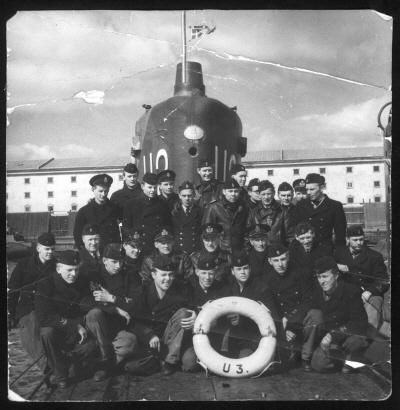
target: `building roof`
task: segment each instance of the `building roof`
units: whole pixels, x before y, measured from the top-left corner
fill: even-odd
[[[305,160],[333,159],[379,157],[383,157],[383,147],[360,147],[358,148],[341,148],[319,149],[295,150],[280,150],[266,151],[248,152],[246,156],[242,160],[242,162],[269,162],[282,161]]]
[[[7,166],[7,171],[30,170],[35,170],[39,169],[46,170],[73,168],[82,169],[86,168],[123,167],[126,163],[130,162],[130,157],[94,157],[92,158],[83,158],[61,159],[26,160],[18,161],[8,161]]]

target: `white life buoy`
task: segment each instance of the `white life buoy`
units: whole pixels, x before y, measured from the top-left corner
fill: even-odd
[[[194,326],[194,332],[193,343],[195,352],[198,358],[199,363],[205,368],[220,376],[227,377],[243,378],[262,374],[272,363],[276,345],[276,330],[274,322],[268,309],[260,302],[256,302],[250,299],[241,297],[227,297],[207,302],[203,307],[196,320]],[[213,321],[230,313],[236,313],[251,318],[258,326],[262,337],[256,351],[250,356],[240,359],[233,359],[222,356],[213,349],[210,343],[208,336]]]

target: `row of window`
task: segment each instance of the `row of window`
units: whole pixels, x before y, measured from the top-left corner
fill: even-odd
[[[380,181],[373,181],[373,187],[376,188],[380,188],[381,186]],[[354,182],[347,182],[346,184],[347,188],[354,188]]]
[[[77,211],[78,209],[78,205],[76,204],[72,204],[71,206],[71,210],[73,211]],[[31,207],[30,205],[26,205],[24,206],[25,212],[29,212],[31,211]],[[54,205],[48,205],[47,207],[49,212],[54,212]]]
[[[48,177],[47,179],[47,183],[49,184],[53,184],[54,182],[54,177]],[[77,177],[75,176],[71,176],[71,183],[76,183],[77,181]],[[30,184],[30,182],[31,178],[24,178],[24,183],[26,184]],[[119,180],[123,180],[123,174],[119,175]]]
[[[354,197],[352,196],[348,196],[347,199],[347,203],[352,204],[350,203],[354,203]],[[377,195],[375,196],[374,197],[374,202],[379,203],[377,202],[381,202],[381,196]]]
[[[346,168],[346,173],[353,173],[353,167],[351,166],[347,167]],[[323,168],[319,168],[319,173],[322,174],[326,174],[326,169],[324,166]],[[373,172],[380,172],[380,166],[373,166]],[[300,169],[293,169],[293,175],[300,175]],[[274,176],[274,170],[267,170],[268,176]]]
[[[48,191],[48,198],[54,198],[54,192],[52,191]],[[77,191],[71,191],[71,197],[77,197]],[[31,198],[30,192],[25,192],[24,195],[25,198]]]

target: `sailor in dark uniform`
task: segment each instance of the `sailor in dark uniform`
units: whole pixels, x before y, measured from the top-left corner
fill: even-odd
[[[305,179],[298,179],[294,181],[292,185],[295,193],[293,200],[292,198],[292,202],[295,206],[300,199],[306,199],[307,197],[307,192],[305,183]]]
[[[134,228],[143,230],[143,253],[150,254],[154,249],[153,235],[155,230],[162,225],[170,225],[170,211],[166,203],[157,197],[157,175],[151,173],[147,173],[143,176],[142,185],[143,192],[135,198],[127,201],[124,206],[124,228],[129,229]]]
[[[165,255],[171,258],[175,266],[175,280],[184,281],[193,273],[193,266],[192,261],[189,255],[174,249],[174,233],[172,228],[168,226],[161,226],[155,230],[153,237],[155,250],[151,254],[144,257],[140,274],[143,282],[147,282],[152,280],[151,269],[152,269],[155,258],[160,255]]]
[[[100,232],[98,224],[86,224],[83,230],[82,234],[82,238],[84,245],[79,251],[81,263],[82,265],[80,269],[81,272],[88,270],[92,270],[97,268],[101,263],[101,257],[99,249],[100,241]]]
[[[303,222],[308,222],[313,226],[315,233],[315,241],[320,244],[324,244],[333,248],[332,231],[334,231],[336,240],[336,246],[346,246],[345,238],[346,234],[346,218],[342,203],[331,199],[323,192],[325,182],[325,178],[321,175],[312,173],[307,175],[306,180],[306,185],[308,198],[297,203],[295,208],[296,224]]]
[[[15,268],[11,274],[8,284],[8,325],[9,329],[16,327],[19,321],[19,334],[22,346],[33,360],[39,359],[36,365],[45,373],[48,358],[44,357],[40,358],[44,353],[39,334],[40,330],[34,310],[35,308],[35,296],[37,284],[53,273],[56,268],[56,262],[54,258],[55,242],[54,234],[49,233],[42,233],[37,240],[37,252],[33,255],[19,260]]]
[[[245,203],[246,209],[250,210],[257,206],[260,200],[259,187],[260,180],[257,178],[251,179],[248,185],[247,190],[249,196]]]
[[[203,158],[199,160],[197,171],[200,176],[201,180],[200,184],[195,187],[195,201],[200,207],[205,208],[209,205],[208,204],[217,200],[222,197],[222,189],[223,183],[217,180],[213,176],[214,168],[214,164],[207,158]]]
[[[240,187],[240,198],[245,202],[249,199],[249,195],[245,187],[246,183],[247,176],[247,172],[245,168],[242,164],[233,164],[230,171],[230,176],[235,179],[238,183]]]
[[[253,278],[254,277],[262,278],[270,273],[273,268],[268,261],[268,249],[269,247],[268,234],[270,231],[269,225],[263,224],[256,224],[251,226],[246,229],[246,235],[249,239],[252,249],[249,253],[249,262]]]
[[[179,188],[179,193],[180,203],[176,203],[172,212],[172,224],[175,234],[175,249],[190,255],[195,252],[201,249],[200,236],[198,229],[201,226],[204,210],[194,203],[194,185],[186,180]]]
[[[220,236],[223,230],[222,225],[206,223],[198,229],[202,239],[202,250],[198,251],[191,255],[191,258],[194,266],[197,267],[198,260],[201,256],[209,254],[215,258],[217,266],[216,271],[216,280],[225,282],[230,275],[231,271],[231,256],[230,252],[220,249]]]
[[[313,351],[311,362],[311,369],[320,372],[326,372],[341,368],[342,373],[353,373],[353,368],[344,363],[345,360],[358,362],[363,361],[363,356],[368,344],[365,338],[368,322],[368,318],[361,297],[361,291],[357,286],[339,279],[340,274],[337,268],[336,261],[331,257],[324,257],[316,261],[315,268],[319,286],[314,288],[313,300],[315,309],[322,315],[322,322],[312,331]]]
[[[98,224],[100,233],[100,244],[99,248],[101,252],[108,243],[121,243],[121,239],[119,225],[120,212],[118,206],[107,198],[109,190],[113,180],[108,174],[99,174],[91,178],[89,182],[95,197],[91,199],[88,204],[79,209],[76,217],[73,234],[76,247],[80,250],[84,246],[82,238],[83,229],[86,224]]]
[[[299,268],[294,268],[289,265],[289,254],[287,249],[282,244],[276,243],[272,243],[269,248],[268,259],[273,269],[270,274],[265,276],[264,280],[273,294],[274,298],[279,310],[278,318],[281,323],[280,340],[280,345],[288,348],[294,351],[301,350],[301,354],[304,370],[310,371],[310,363],[313,345],[312,332],[315,326],[321,323],[321,317],[320,312],[313,310],[313,303],[312,299],[313,293],[313,279],[311,271]]]
[[[384,294],[388,291],[390,284],[386,266],[384,262],[382,254],[368,247],[364,242],[364,232],[361,226],[357,225],[353,225],[347,229],[347,234],[346,239],[348,246],[337,248],[333,256],[338,264],[338,268],[341,272],[341,276],[344,281],[355,284],[362,292],[362,299],[367,312],[369,325],[368,332],[370,336],[375,337],[382,323],[382,310]]]
[[[158,184],[160,192],[158,196],[161,200],[165,202],[170,210],[172,210],[176,202],[180,202],[180,199],[177,193],[174,192],[174,186],[176,174],[170,170],[164,170],[157,174],[158,180]]]
[[[123,169],[123,177],[124,183],[123,188],[114,192],[111,196],[110,200],[118,205],[121,213],[121,218],[122,220],[123,208],[124,204],[127,200],[135,198],[139,195],[142,191],[140,184],[138,181],[139,171],[136,165],[137,164],[127,163]]]
[[[124,266],[128,269],[135,272],[140,276],[140,273],[144,256],[142,251],[143,243],[143,231],[139,229],[130,229],[132,230],[125,231],[123,235],[123,245],[125,252]]]
[[[289,250],[290,262],[292,266],[298,268],[313,269],[315,261],[324,256],[332,256],[333,252],[332,248],[328,246],[319,244],[315,242],[315,236],[314,229],[308,222],[300,222],[295,229],[295,240],[290,243]]]

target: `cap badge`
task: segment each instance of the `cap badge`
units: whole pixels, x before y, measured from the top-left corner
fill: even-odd
[[[241,264],[241,259],[238,259],[238,263]]]
[[[169,172],[166,174],[168,176],[166,177],[170,177],[170,173]]]
[[[279,251],[276,251],[277,256],[279,256]]]
[[[163,236],[168,235],[168,233],[166,229],[163,229],[162,233],[160,234]]]
[[[210,226],[209,225],[206,229],[207,234],[208,233],[212,233],[213,232],[213,228]]]
[[[255,231],[256,233],[260,232],[260,227],[258,226],[256,226]]]
[[[140,237],[139,233],[137,232],[135,232],[133,237],[135,238],[133,239],[139,239]]]
[[[107,177],[105,177],[104,180],[105,183],[107,183]]]
[[[88,230],[91,232],[94,230],[91,228]]]
[[[204,265],[207,267],[209,267],[209,263],[208,262]]]

